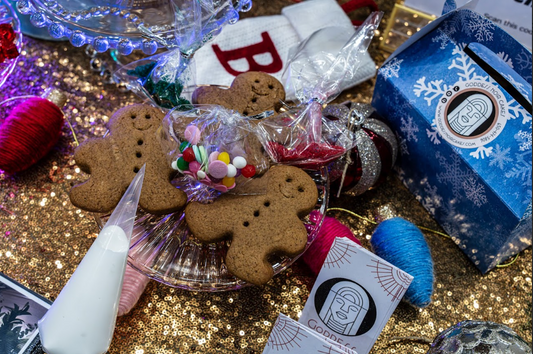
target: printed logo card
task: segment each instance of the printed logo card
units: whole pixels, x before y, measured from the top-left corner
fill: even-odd
[[[367,354],[370,350],[412,281],[413,277],[368,251],[347,238],[336,238],[330,250],[308,299],[299,322],[329,339],[355,351],[359,354]]]
[[[281,354],[285,353],[296,354],[358,354],[358,353],[339,344],[323,336],[299,323],[283,314],[279,314],[275,324],[270,335],[263,354]]]

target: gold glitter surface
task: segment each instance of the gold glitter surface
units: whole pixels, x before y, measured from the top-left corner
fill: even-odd
[[[308,297],[314,278],[304,264],[298,261],[288,270],[277,276],[265,286],[220,293],[196,293],[173,288],[151,281],[138,304],[131,313],[118,319],[115,335],[109,353],[114,354],[185,353],[261,353],[279,312],[298,319]],[[73,207],[68,198],[68,192],[72,184],[84,179],[71,157],[75,146],[71,130],[65,124],[60,144],[36,166],[14,176],[0,175],[0,270],[17,281],[52,300],[57,296],[96,237],[98,229],[92,215]],[[431,248],[435,264],[436,282],[432,305],[420,310],[401,303],[378,339],[371,353],[425,353],[429,347],[428,343],[442,330],[462,320],[474,319],[491,321],[508,325],[527,341],[531,342],[531,306],[532,276],[531,249],[524,251],[513,265],[482,275],[451,240],[425,232],[426,238]],[[114,111],[128,104],[140,101],[131,93],[124,93],[114,85],[104,84],[99,74],[91,71],[90,58],[83,49],[75,48],[65,42],[47,42],[26,38],[24,49],[16,70],[0,92],[0,101],[13,96],[42,93],[45,88],[55,86],[70,95],[64,111],[80,141],[105,134],[105,124]],[[419,225],[442,231],[430,216],[394,175],[389,177],[385,184],[358,197],[345,196],[331,201],[331,207],[342,207],[371,218],[374,210],[388,202],[405,218]],[[366,246],[375,226],[340,211],[330,213],[350,227]],[[370,103],[374,81],[369,81],[341,95],[338,101],[349,100]],[[279,13],[280,8],[292,2],[277,0],[272,2],[254,1],[255,9],[246,17]],[[376,40],[370,51],[376,62],[381,64],[384,55],[377,48]],[[393,1],[377,1],[387,20]],[[102,60],[111,66],[109,55],[103,55]]]

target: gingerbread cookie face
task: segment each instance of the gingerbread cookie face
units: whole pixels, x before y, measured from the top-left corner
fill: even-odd
[[[307,231],[301,219],[314,208],[318,198],[317,188],[313,180],[301,169],[290,166],[274,166],[262,177],[253,181],[260,188],[266,189],[266,193],[258,195],[224,195],[210,204],[190,203],[185,210],[187,224],[194,235],[203,242],[214,242],[226,239],[232,239],[225,261],[229,271],[236,276],[248,282],[258,285],[265,284],[273,277],[273,269],[267,258],[273,254],[295,256],[304,250],[307,240]],[[252,189],[250,184],[246,187]]]
[[[211,104],[220,105],[226,108],[238,111],[245,116],[253,116],[268,111],[278,111],[281,106],[281,101],[285,100],[285,91],[282,84],[275,78],[265,73],[259,72],[247,72],[237,76],[229,89],[209,86],[200,87],[193,92],[192,102],[196,104]]]
[[[164,214],[176,211],[184,207],[187,200],[185,193],[174,187],[170,182],[175,173],[167,161],[162,149],[157,131],[165,114],[151,105],[133,105],[122,108],[113,115],[108,125],[110,131],[105,138],[90,139],[80,145],[75,151],[74,158],[81,170],[90,174],[90,178],[83,183],[74,186],[70,192],[71,203],[80,208],[89,211],[102,213],[111,211],[117,204],[136,174],[145,163],[146,169],[139,205],[142,209],[152,214]]]

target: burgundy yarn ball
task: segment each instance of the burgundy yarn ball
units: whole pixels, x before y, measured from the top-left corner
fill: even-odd
[[[60,136],[63,123],[63,114],[60,108],[53,103],[45,99],[37,97],[33,97],[14,108],[10,115],[6,118],[0,127],[0,169],[10,174],[22,171],[28,168],[45,156],[58,141]]]

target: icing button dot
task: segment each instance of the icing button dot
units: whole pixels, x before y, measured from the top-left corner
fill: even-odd
[[[221,152],[218,156],[217,160],[224,162],[226,165],[230,163],[230,157],[228,153],[226,152]]]
[[[241,156],[236,156],[233,160],[233,164],[237,169],[241,169],[245,167],[247,164],[247,162],[245,158]]]
[[[201,132],[200,131],[197,127],[193,125],[188,125],[184,132],[184,136],[185,138],[190,144],[195,145],[199,142],[201,136]]]
[[[235,177],[237,173],[237,169],[234,165],[230,164],[228,164],[227,167],[228,167],[228,171],[226,176],[231,178]]]
[[[228,169],[227,165],[222,161],[218,160],[214,161],[209,164],[209,173],[215,178],[223,178],[227,175]]]

